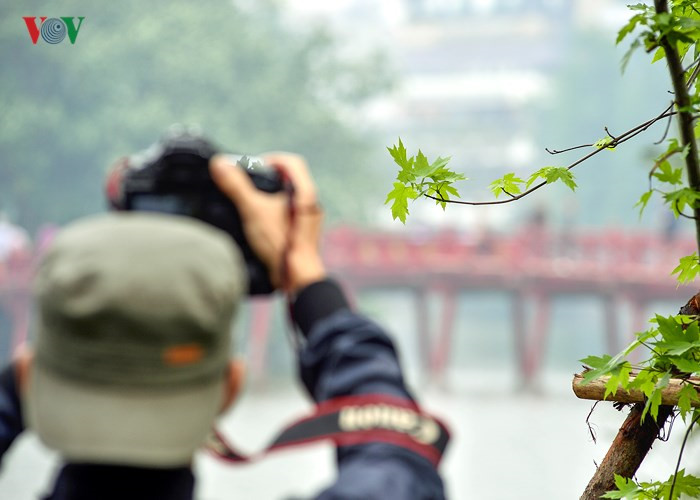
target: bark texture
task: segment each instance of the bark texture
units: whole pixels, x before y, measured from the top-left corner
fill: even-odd
[[[646,418],[643,424],[639,423],[645,403],[638,403],[634,405],[619,431],[608,452],[582,495],[580,500],[597,500],[608,491],[615,490],[614,475],[617,474],[628,478],[633,476],[644,459],[658,435],[659,431],[673,411],[673,406],[660,406],[657,423],[650,417]]]

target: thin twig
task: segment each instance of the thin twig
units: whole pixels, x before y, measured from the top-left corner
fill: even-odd
[[[669,499],[673,499],[673,494],[682,457],[685,447],[691,431],[693,427],[700,419],[700,412],[692,421],[687,430],[685,434],[679,454],[675,470],[674,475],[669,494]]]
[[[654,145],[659,145],[665,140],[668,135],[673,118],[669,116],[665,130],[661,138],[656,142],[654,142]]]
[[[678,210],[676,210],[679,216],[687,219],[694,220],[698,220],[695,216],[691,216],[684,213]],[[677,200],[676,203],[677,205]]]
[[[501,188],[501,189],[504,193],[512,198],[516,197],[512,194],[506,190],[504,189],[506,188]]]
[[[686,82],[686,87],[689,89],[697,78],[700,73],[700,62],[699,60],[693,72]],[[700,60],[700,56],[698,59]]]
[[[580,145],[560,150],[545,148],[545,151],[552,155],[555,155],[571,151],[573,150],[586,148],[595,146],[593,145],[595,144],[582,144],[584,145]]]
[[[605,146],[598,148],[566,167],[568,171],[606,149],[615,147],[629,140],[645,131],[653,124],[669,116],[675,115],[676,111],[671,111],[672,105],[664,110],[661,114],[629,130]],[[489,201],[477,201],[447,200],[441,197],[424,194],[425,197],[436,201],[464,205],[478,206],[493,205],[500,205],[513,202],[518,200],[545,186],[548,182],[544,181],[521,193],[509,199]]]
[[[643,341],[639,340],[637,341],[642,345],[646,347],[652,352],[658,356],[662,355],[652,347]]]
[[[592,438],[594,444],[597,444],[597,439],[591,423],[590,424],[590,419],[596,407],[600,401],[596,401],[593,405],[585,421],[588,427],[589,432]],[[597,469],[597,465],[596,463],[596,467]]]
[[[617,137],[610,133],[608,127],[606,127],[608,126],[604,127],[605,132],[607,133],[609,137],[611,137],[615,142],[618,138]]]
[[[586,148],[595,146],[595,144],[584,144],[560,150],[545,148],[545,151],[552,155],[556,155],[574,150]],[[607,135],[615,142],[619,138],[610,133],[607,125],[604,129]],[[610,147],[609,145],[605,147]]]
[[[669,419],[660,429],[659,427],[658,439],[663,442],[667,442],[670,438],[672,431],[673,426],[679,413],[675,412],[670,415]],[[668,429],[666,432],[666,423],[668,424]]]

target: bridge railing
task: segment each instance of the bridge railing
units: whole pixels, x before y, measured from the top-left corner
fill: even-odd
[[[325,260],[330,268],[358,275],[369,272],[374,276],[395,277],[399,275],[444,273],[491,274],[514,277],[568,277],[586,280],[628,282],[648,281],[676,286],[669,273],[677,264],[680,257],[696,250],[693,238],[678,238],[668,241],[654,233],[627,233],[611,229],[602,231],[552,232],[537,227],[508,236],[488,236],[476,237],[452,231],[403,235],[344,227],[328,232],[324,241]]]
[[[478,235],[451,230],[435,232],[397,233],[348,227],[340,227],[325,232],[323,244],[324,258],[330,271],[346,283],[351,295],[364,288],[379,287],[410,287],[420,296],[428,290],[438,290],[446,300],[444,320],[437,334],[421,333],[432,358],[444,361],[449,350],[456,295],[461,290],[499,289],[512,293],[517,311],[518,301],[535,299],[547,311],[548,297],[561,293],[585,291],[623,298],[631,303],[637,315],[642,314],[644,304],[656,299],[681,300],[693,294],[678,287],[670,272],[677,264],[679,258],[696,250],[693,238],[665,239],[659,234],[622,232],[618,230],[552,232],[541,226],[526,228],[511,235],[486,234]],[[6,359],[14,348],[27,339],[31,304],[30,288],[36,256],[26,255],[0,266],[0,358]],[[265,330],[271,322],[262,320],[272,312],[260,302],[255,308],[256,322],[252,334],[261,371],[269,337]],[[520,333],[519,348],[528,352],[529,359],[537,360],[547,335],[536,333],[542,325],[533,325],[530,332]],[[521,363],[532,373],[537,361]],[[540,338],[530,347],[524,345],[539,334]],[[430,338],[439,338],[438,345],[430,346]],[[416,318],[417,325],[425,323],[421,318]]]

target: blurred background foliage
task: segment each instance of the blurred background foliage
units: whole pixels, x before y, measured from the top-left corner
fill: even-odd
[[[173,123],[198,124],[209,137],[228,150],[253,154],[269,150],[291,150],[307,156],[319,184],[329,219],[359,220],[365,216],[352,187],[366,191],[373,186],[367,153],[372,144],[368,135],[353,129],[342,119],[343,111],[390,87],[392,79],[381,53],[366,54],[362,59],[341,58],[335,38],[321,26],[294,26],[286,20],[276,2],[269,0],[250,2],[217,0],[183,3],[126,1],[102,4],[66,0],[59,4],[29,6],[26,2],[5,2],[0,9],[0,65],[4,68],[0,86],[0,210],[6,210],[15,221],[33,232],[42,222],[64,223],[78,216],[104,209],[102,187],[106,169],[115,159],[150,145]],[[66,40],[59,44],[31,43],[21,16],[29,15],[72,15],[85,17],[74,46]]]

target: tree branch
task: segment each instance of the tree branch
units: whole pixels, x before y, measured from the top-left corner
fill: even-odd
[[[608,144],[589,153],[566,167],[569,170],[584,162],[604,150],[609,148],[613,148],[629,140],[645,131],[655,123],[663,119],[676,114],[676,112],[671,110],[673,103],[659,115],[631,129],[614,139]],[[520,194],[508,199],[488,201],[477,201],[449,200],[426,194],[422,196],[441,202],[463,205],[479,206],[486,205],[500,205],[514,202],[530,194],[546,185],[546,180]]]

